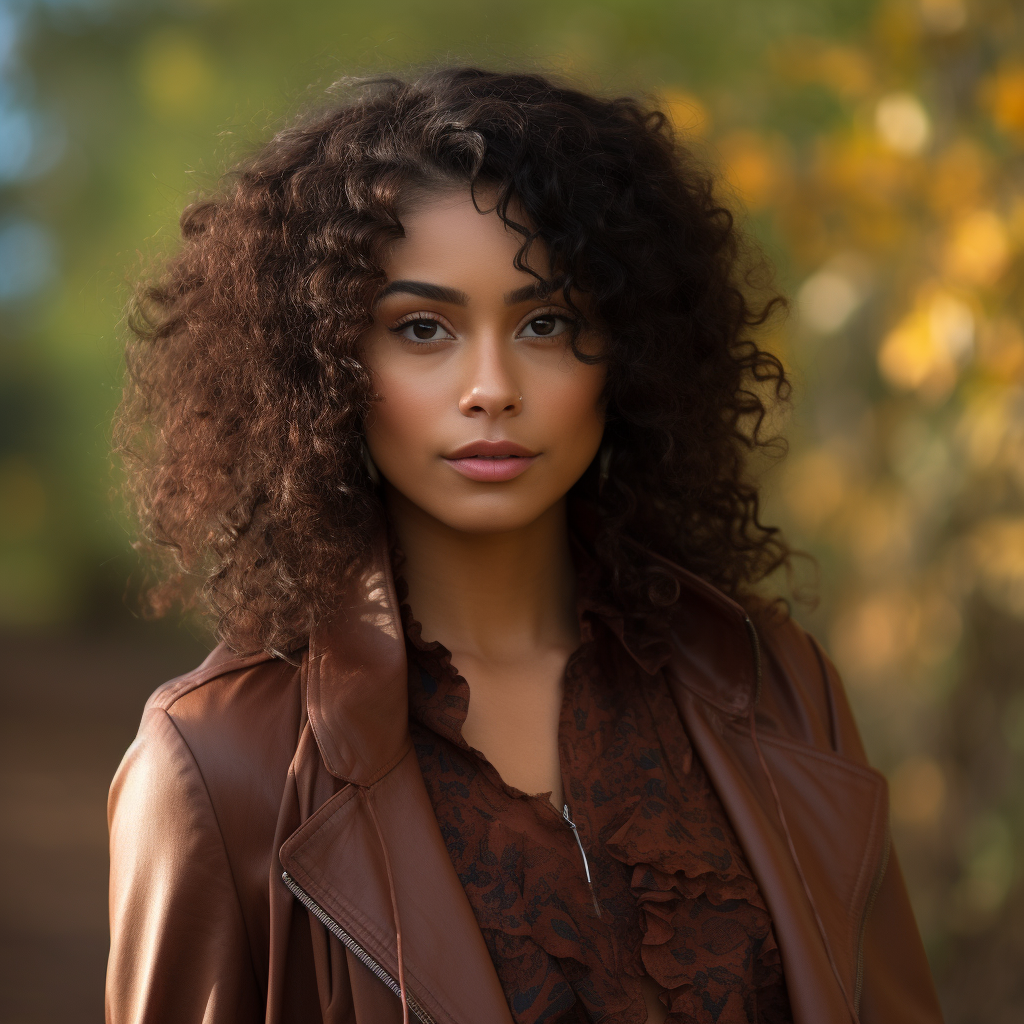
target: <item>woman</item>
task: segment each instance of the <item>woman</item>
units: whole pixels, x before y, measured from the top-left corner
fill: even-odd
[[[221,644],[198,669],[156,691],[111,790],[111,921],[108,1021],[547,1022],[938,1022],[940,1013],[888,835],[885,780],[867,765],[839,680],[820,648],[772,605],[757,601],[753,585],[788,559],[784,542],[758,519],[758,493],[744,473],[769,402],[786,396],[783,367],[753,339],[775,305],[752,303],[742,245],[707,176],[673,138],[665,118],[628,100],[603,101],[533,76],[447,69],[410,85],[388,80],[279,134],[217,193],[185,211],[182,248],[142,297],[129,356],[132,381],[120,427],[149,548],[170,558],[156,607],[190,592],[218,615]]]

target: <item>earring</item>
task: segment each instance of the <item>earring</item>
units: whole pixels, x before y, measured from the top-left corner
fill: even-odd
[[[601,494],[609,477],[611,460],[613,455],[613,448],[610,443],[606,443],[600,448],[599,457],[598,493]]]
[[[361,444],[362,452],[362,459],[372,486],[375,488],[379,486],[381,481],[379,472],[372,458],[364,439]]]

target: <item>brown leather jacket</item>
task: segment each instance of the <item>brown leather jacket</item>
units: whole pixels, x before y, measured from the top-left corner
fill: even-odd
[[[198,669],[156,690],[110,790],[111,944],[107,986],[107,1019],[110,1024],[228,1022],[387,1024],[402,1021],[395,920],[400,928],[405,985],[413,1018],[450,1024],[510,1024],[511,1017],[481,933],[449,857],[409,741],[405,650],[389,563],[384,550],[331,624],[315,630],[298,666],[266,655],[239,657],[219,647]],[[773,917],[796,1024],[935,1024],[942,1019],[900,871],[890,848],[886,780],[868,765],[839,678],[817,645],[792,622],[763,628],[760,637],[740,607],[699,578],[673,566],[682,586],[668,677],[685,726],[728,813]]]

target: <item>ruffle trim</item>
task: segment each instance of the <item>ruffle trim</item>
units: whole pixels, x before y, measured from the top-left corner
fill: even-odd
[[[717,833],[719,851],[708,850],[698,836],[676,837],[669,850],[655,846],[655,831],[639,827],[643,820],[662,817],[663,801],[655,801],[656,810],[651,808],[651,797],[644,797],[627,820],[605,844],[610,855],[633,869],[631,885],[640,912],[642,970],[666,990],[669,1020],[697,1024],[745,1024],[758,1017],[756,1008],[744,1003],[741,987],[726,964],[735,961],[736,949],[746,949],[753,958],[753,978],[756,995],[768,989],[767,1000],[775,1003],[783,974],[780,955],[768,909],[740,851],[706,818],[701,824]]]

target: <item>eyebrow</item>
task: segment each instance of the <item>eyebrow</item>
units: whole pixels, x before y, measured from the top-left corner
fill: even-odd
[[[423,282],[408,280],[399,280],[389,283],[379,294],[375,302],[379,303],[389,296],[397,293],[408,294],[434,301],[463,306],[469,305],[469,295],[457,289]],[[557,283],[537,281],[503,295],[506,305],[514,305],[531,300],[548,298],[557,288]]]
[[[398,293],[409,294],[434,301],[463,306],[469,305],[469,296],[457,289],[427,283],[408,280],[397,280],[387,285],[380,293],[377,298],[377,304],[390,295]]]
[[[504,299],[506,305],[513,305],[527,301],[532,300],[549,298],[552,293],[557,290],[557,282],[536,281],[521,288],[512,291],[505,294]]]

